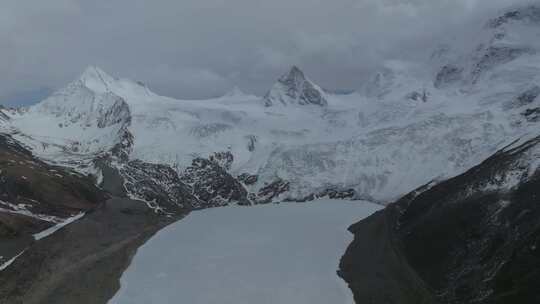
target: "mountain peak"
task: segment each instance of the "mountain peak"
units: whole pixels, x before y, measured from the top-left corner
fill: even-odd
[[[295,65],[296,66],[292,66],[288,73],[284,74],[279,80],[280,81],[286,81],[294,79],[295,80],[305,80],[305,76],[303,72],[300,68]]]
[[[512,9],[508,10],[498,17],[490,20],[488,23],[488,27],[497,28],[505,24],[509,23],[513,21],[517,21],[528,22],[536,24],[540,23],[540,6],[536,5],[528,5],[524,6],[517,6]]]
[[[110,84],[114,82],[116,79],[105,72],[100,68],[96,66],[88,66],[84,71],[79,78],[79,81],[83,83],[86,87],[92,90],[97,92],[104,93],[110,91]]]
[[[224,95],[224,97],[235,97],[247,95],[237,86],[234,86],[233,88]]]
[[[293,66],[288,72],[278,79],[277,83],[272,88],[265,96],[265,106],[269,107],[275,104],[280,104],[287,105],[291,104],[306,105],[310,105],[327,106],[327,101],[324,92],[320,87],[308,79],[300,68]]]

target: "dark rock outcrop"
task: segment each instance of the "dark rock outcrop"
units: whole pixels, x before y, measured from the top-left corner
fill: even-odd
[[[536,282],[540,279],[540,254],[537,248],[540,240],[540,171],[537,164],[540,159],[540,137],[523,144],[505,148],[478,166],[459,176],[424,190],[411,193],[382,211],[349,228],[356,236],[342,260],[340,273],[352,288],[358,303],[369,299],[376,303],[538,303],[540,299]],[[382,295],[358,285],[369,277],[365,270],[375,259],[386,265],[394,265],[386,270],[384,279],[378,278],[378,289],[399,291]],[[374,256],[361,250],[371,236],[366,234],[364,230],[381,224],[377,237],[385,240],[388,254]]]
[[[255,151],[257,142],[258,140],[256,136],[254,135],[247,135],[246,138],[248,142],[247,147],[248,151],[252,152]]]
[[[226,170],[230,170],[231,166],[234,161],[234,158],[232,153],[228,151],[226,152],[216,152],[209,156],[209,160],[215,163],[219,166]]]
[[[258,180],[258,175],[252,175],[247,173],[243,173],[237,177],[238,180],[246,185],[250,186],[255,184]]]
[[[124,180],[124,185],[127,192],[133,197],[144,201],[151,208],[158,212],[177,214],[196,208],[205,204],[193,195],[193,189],[181,181],[176,171],[169,166],[157,164],[151,164],[136,160],[128,162],[126,165],[120,167],[119,171]]]
[[[270,203],[276,198],[290,189],[290,183],[281,179],[277,179],[277,180],[261,188],[258,192],[256,196],[257,203],[261,204]]]
[[[84,176],[67,169],[49,165],[34,157],[30,151],[8,135],[0,134],[0,265],[19,253],[34,241],[33,235],[49,228],[76,214],[93,210],[107,199],[108,195],[96,187],[90,177]]]
[[[329,188],[315,194],[311,194],[307,196],[300,198],[292,198],[290,197],[285,199],[285,201],[300,202],[304,202],[311,201],[324,198],[329,199],[348,200],[352,200],[356,199],[357,195],[355,189],[345,189]]]
[[[198,158],[194,159],[191,166],[187,168],[180,176],[180,180],[192,189],[192,194],[200,200],[201,204],[196,208],[202,208],[227,205],[231,203],[237,203],[243,205],[249,205],[248,194],[246,190],[239,181],[229,174],[225,168],[220,165],[214,156],[213,160],[202,158]]]
[[[535,107],[537,108],[526,109],[523,113],[522,111],[522,116],[524,116],[527,121],[532,122],[539,122],[540,120],[540,107]]]
[[[476,63],[472,71],[472,78],[473,82],[477,81],[483,73],[497,66],[511,61],[525,54],[533,52],[534,51],[527,48],[508,46],[497,46],[493,45],[488,47],[481,52],[480,59]]]
[[[441,68],[441,69],[437,74],[435,78],[434,86],[439,89],[446,88],[453,85],[457,83],[463,79],[463,68],[458,67],[450,64],[447,64]]]

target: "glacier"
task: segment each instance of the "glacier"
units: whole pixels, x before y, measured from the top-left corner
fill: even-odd
[[[27,109],[1,110],[8,119],[2,119],[1,127],[43,159],[100,177],[102,173],[95,160],[111,154],[118,159],[110,163],[122,169],[129,160],[168,166],[177,172],[180,178],[193,168],[194,159],[210,159],[216,153],[228,153],[233,159],[225,170],[235,179],[248,173],[257,182],[241,185],[254,197],[272,185],[282,184],[278,192],[271,195],[271,200],[307,200],[327,191],[354,191],[354,198],[387,203],[422,185],[457,175],[472,167],[517,138],[525,137],[539,127],[540,45],[535,38],[540,29],[535,5],[519,9],[517,14],[505,14],[490,20],[475,32],[476,40],[465,45],[442,40],[425,63],[390,60],[358,91],[345,95],[326,92],[296,67],[281,77],[265,96],[259,97],[243,93],[238,89],[221,97],[205,100],[180,100],[158,95],[142,83],[114,77],[95,67],[90,67],[76,80],[40,103]]]

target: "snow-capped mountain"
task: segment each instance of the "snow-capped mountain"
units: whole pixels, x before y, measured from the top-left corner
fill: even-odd
[[[537,60],[536,55],[540,47],[537,37],[540,24],[540,10],[537,6],[531,5],[508,10],[500,16],[487,21],[483,27],[473,32],[476,38],[475,43],[454,43],[454,48],[447,45],[452,45],[452,41],[448,42],[445,50],[437,54],[434,58],[439,58],[443,66],[437,74],[434,85],[438,88],[445,88],[452,87],[457,88],[469,86],[471,90],[483,88],[482,83],[496,84],[504,85],[507,81],[511,85],[524,84],[533,80],[536,74]],[[533,79],[528,77],[533,75]]]
[[[534,38],[540,31],[535,7],[524,7],[488,21],[479,31],[482,35],[467,47],[445,49],[432,58],[428,67],[421,64],[391,60],[357,93],[338,95],[326,93],[295,66],[281,77],[263,98],[244,94],[237,90],[232,94],[209,100],[179,100],[157,95],[140,83],[112,77],[96,67],[89,67],[78,79],[42,102],[24,111],[8,112],[10,132],[39,156],[52,162],[72,166],[83,172],[101,175],[94,159],[113,156],[118,169],[131,161],[168,166],[182,178],[185,174],[193,175],[193,160],[209,160],[214,155],[226,153],[229,157],[228,166],[218,165],[246,191],[241,200],[257,202],[257,198],[303,200],[338,192],[382,202],[388,202],[425,183],[456,175],[479,163],[505,144],[537,128],[540,74],[540,47]],[[240,176],[251,176],[249,185],[238,180]],[[221,186],[213,185],[215,193]]]
[[[289,72],[281,77],[268,93],[264,96],[265,106],[269,107],[277,104],[286,105],[308,105],[327,106],[328,103],[326,99],[324,91],[317,85],[305,77],[304,74],[298,67],[293,66]]]

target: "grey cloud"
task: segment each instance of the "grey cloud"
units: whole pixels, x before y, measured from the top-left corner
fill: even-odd
[[[288,66],[296,64],[304,68],[309,76],[326,88],[358,88],[384,58],[418,59],[424,56],[418,49],[427,51],[448,27],[458,27],[471,20],[481,20],[497,9],[520,1],[488,0],[277,0],[272,1],[250,0],[153,0],[97,0],[93,1],[73,0],[0,0],[0,82],[0,102],[18,103],[27,101],[20,98],[37,98],[35,94],[21,94],[25,92],[40,92],[45,88],[58,88],[76,77],[88,65],[98,65],[111,74],[143,81],[159,93],[180,98],[201,98],[218,95],[237,84],[245,91],[262,94]]]

